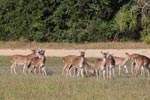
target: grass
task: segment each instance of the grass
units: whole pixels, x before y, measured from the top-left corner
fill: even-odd
[[[31,48],[35,48],[39,47],[37,48],[53,49],[128,49],[126,48],[131,49],[135,49],[139,48],[140,49],[144,48],[146,49],[150,48],[150,45],[142,42],[103,42],[89,43],[91,42],[87,43],[45,43],[29,42],[17,41],[15,42],[0,42],[0,49],[4,49],[8,48],[13,49],[18,49],[22,48],[21,49]],[[10,46],[11,44],[11,48]]]
[[[12,74],[10,74],[10,67],[9,58],[7,57],[0,57],[0,64],[1,62],[0,69],[0,100],[149,100],[150,96],[149,94],[150,92],[150,78],[142,76],[135,77],[131,77],[126,75],[123,75],[120,77],[117,76],[116,78],[109,80],[105,80],[101,79],[96,81],[96,77],[74,78],[66,78],[65,76],[61,76],[61,70],[63,65],[62,60],[62,58],[47,58],[46,66],[47,66],[48,73],[53,72],[47,76],[42,76],[37,74],[35,75],[25,75],[21,74],[21,70],[22,69],[17,68],[17,72],[20,72],[16,75]]]

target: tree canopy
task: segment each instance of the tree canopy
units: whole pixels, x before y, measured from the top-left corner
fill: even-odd
[[[143,41],[150,42],[150,4],[149,0],[144,0],[142,3],[141,0],[0,0],[0,41],[10,41],[23,40],[28,41],[51,42],[87,42],[110,41],[126,41],[130,40],[135,41]]]

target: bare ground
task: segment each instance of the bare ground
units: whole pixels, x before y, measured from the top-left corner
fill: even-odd
[[[109,52],[110,53],[114,55],[114,56],[125,57],[125,52],[128,52],[129,54],[136,53],[145,55],[149,57],[150,57],[150,49],[87,49],[86,52],[86,57],[101,57],[101,51],[107,52],[108,50]],[[60,49],[45,49],[46,53],[46,56],[49,57],[62,57],[68,55],[79,55],[81,50],[82,49],[76,50],[78,49],[74,50]],[[30,49],[0,49],[0,56],[10,56],[15,54],[26,55],[31,53]]]

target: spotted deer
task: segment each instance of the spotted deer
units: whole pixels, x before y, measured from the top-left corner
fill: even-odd
[[[131,73],[133,76],[133,72],[135,67],[135,58],[138,56],[140,56],[140,54],[135,54],[137,53],[130,54],[127,52],[124,54],[127,56],[127,60],[128,58],[131,62]],[[144,69],[142,65],[141,68],[141,76],[144,72]]]
[[[145,69],[146,67],[147,71],[149,77],[150,69],[150,59],[147,57],[143,55],[137,55],[139,56],[135,57],[134,62],[135,60],[135,67],[133,73],[135,75],[137,75],[137,73],[139,70],[139,68],[140,70],[142,66],[144,71],[144,67]]]
[[[17,55],[12,55],[10,59],[11,59],[11,64],[12,62],[11,69],[11,73],[15,72],[14,73],[16,74],[17,73],[16,70],[16,66],[18,65],[22,65],[23,66],[23,70],[22,73],[25,73],[26,71],[27,66],[28,67],[31,62],[31,61],[37,54],[36,50],[32,50],[31,49],[32,53],[28,55],[21,55],[15,54]]]
[[[71,65],[74,59],[76,59],[80,58],[80,57],[85,55],[85,52],[81,51],[80,54],[80,56],[72,55],[70,55],[63,57],[63,61],[65,65],[64,66],[62,70],[62,75],[64,75],[64,71],[66,71],[67,75],[66,73],[67,77],[69,73],[69,68]],[[76,69],[74,69],[74,74],[75,74]],[[71,74],[70,75],[71,77]],[[75,76],[76,75],[74,75],[74,76]]]
[[[39,74],[41,74],[41,70],[43,75],[47,75],[45,67],[45,63],[46,59],[45,54],[45,50],[39,50],[38,52],[38,56],[33,58],[30,64],[30,72],[29,72],[30,74],[33,69],[35,74],[36,73],[36,69],[40,70],[39,71]]]
[[[85,54],[86,53],[82,51],[80,56],[72,60],[72,62],[70,66],[69,67],[69,74],[71,77],[71,69],[74,68],[78,70],[77,76],[78,78],[81,73],[81,77],[84,77],[84,72],[83,74],[84,68]],[[75,74],[76,74],[76,73],[75,72]]]
[[[105,79],[106,67],[106,58],[107,58],[109,53],[107,52],[105,52],[101,51],[102,59],[97,59],[94,63],[94,69],[98,80],[99,78],[100,72],[102,72],[103,78],[104,79]]]
[[[64,75],[64,71],[66,71],[67,75],[66,73],[67,77],[69,73],[69,68],[73,60],[74,59],[79,57],[80,56],[73,55],[70,55],[63,57],[63,61],[65,65],[64,66],[62,70],[62,75]]]
[[[106,65],[105,67],[106,63],[106,59],[108,55],[108,51],[107,53],[102,51],[101,50],[102,58],[103,59],[95,59],[97,60],[93,62],[87,61],[89,60],[85,60],[88,65],[91,65],[94,70],[96,74],[97,79],[99,79],[99,76],[102,71],[103,79],[105,79],[106,69]]]

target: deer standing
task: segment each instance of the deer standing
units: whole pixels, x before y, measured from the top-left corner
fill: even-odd
[[[138,56],[134,59],[135,63],[135,66],[133,74],[136,75],[137,75],[138,70],[142,68],[143,66],[143,71],[145,67],[147,70],[148,75],[149,77],[150,69],[150,59],[147,57],[143,55],[140,55]]]
[[[17,64],[18,65],[22,65],[23,66],[23,70],[22,73],[25,73],[26,71],[27,66],[28,67],[31,62],[32,59],[37,55],[36,50],[32,50],[32,53],[28,55],[18,55],[18,54],[11,56],[11,64],[12,62],[11,69],[11,73],[15,72],[13,73],[17,74],[16,69]]]
[[[39,74],[41,74],[41,70],[43,75],[47,75],[45,67],[45,63],[46,59],[45,54],[45,50],[40,50],[38,53],[40,54],[38,56],[33,58],[30,65],[30,69],[31,69],[29,73],[30,73],[33,69],[35,74],[36,73],[36,69],[40,70],[39,71]]]
[[[84,59],[85,54],[86,53],[82,51],[80,56],[72,60],[72,62],[70,66],[69,67],[69,73],[71,77],[71,71],[72,67],[79,70],[78,71],[77,78],[81,73],[81,77],[84,77],[84,73],[83,72],[85,68],[84,69],[84,65],[85,57]],[[76,73],[75,72],[75,74],[76,74]]]
[[[62,74],[63,76],[65,70],[67,74],[66,73],[67,77],[70,71],[70,77],[71,75],[71,68],[69,72],[69,69],[72,64],[74,59],[77,59],[81,57],[81,56],[85,56],[85,52],[81,51],[80,54],[80,56],[72,55],[70,55],[63,57],[63,61],[65,65],[64,66],[62,70]],[[74,67],[74,77],[77,69],[77,68]],[[87,75],[87,70],[85,68],[86,73]],[[85,67],[85,64],[84,65]]]
[[[140,56],[140,54],[135,54],[137,53],[130,54],[126,52],[125,55],[127,56],[127,60],[128,58],[131,62],[131,73],[133,76],[135,65],[135,58],[138,56]],[[141,68],[141,76],[144,72],[144,69],[142,65]]]

